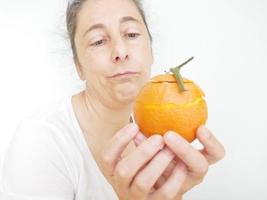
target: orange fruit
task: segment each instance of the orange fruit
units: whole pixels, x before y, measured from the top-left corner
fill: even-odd
[[[180,69],[187,61],[174,70],[174,68],[170,70],[175,74],[164,74],[158,75],[150,79],[150,80],[140,91],[136,99],[134,107],[134,118],[140,129],[143,134],[148,137],[154,134],[164,135],[168,131],[174,131],[186,139],[187,141],[192,142],[196,137],[196,131],[199,126],[206,123],[208,115],[206,102],[204,98],[205,96],[200,87],[192,81],[185,78],[181,78],[179,71]]]

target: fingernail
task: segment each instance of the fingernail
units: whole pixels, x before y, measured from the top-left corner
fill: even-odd
[[[208,129],[203,125],[199,127],[199,134],[206,138],[210,136],[210,133]]]
[[[179,142],[180,139],[178,135],[175,133],[171,131],[170,131],[166,133],[165,138],[167,141],[173,142],[174,141]]]

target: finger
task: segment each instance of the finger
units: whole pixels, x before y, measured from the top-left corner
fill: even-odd
[[[161,199],[172,200],[178,195],[182,188],[182,186],[187,176],[187,172],[186,165],[180,161],[179,161],[175,167],[173,171],[173,172],[168,179],[163,185],[162,187],[161,187],[153,193],[152,194],[150,198],[151,199]]]
[[[159,188],[166,182],[167,178],[164,176],[160,176],[156,183],[155,182],[154,188],[157,190]]]
[[[118,183],[119,183],[124,186],[130,187],[130,184],[135,176],[136,176],[136,173],[144,167],[148,161],[152,159],[157,153],[157,152],[163,148],[164,144],[162,136],[158,135],[153,135],[137,147],[133,152],[122,159],[120,160],[115,168],[114,173],[114,178],[116,178]]]
[[[163,174],[164,177],[167,178],[169,177],[173,170],[176,165],[176,159],[173,159],[171,163],[170,163],[166,169]]]
[[[202,177],[207,172],[208,168],[208,162],[204,156],[197,150],[187,141],[182,137],[176,133],[171,131],[168,131],[164,136],[164,140],[167,145],[177,156],[179,158],[186,164],[191,172],[196,176]]]
[[[117,163],[120,159],[122,153],[127,146],[134,137],[135,137],[139,130],[137,125],[133,123],[130,123],[117,132],[108,143],[106,148],[103,150],[102,155],[102,159],[107,171],[108,171],[109,175],[112,175],[114,170]]]
[[[135,145],[137,146],[141,144],[141,143],[147,139],[147,137],[145,136],[139,131],[135,138],[134,139]]]
[[[151,189],[155,184],[156,182],[166,169],[167,167],[175,156],[173,152],[171,151],[166,147],[165,148],[155,155],[151,161],[147,164],[145,168],[144,168],[135,176],[134,180],[131,185],[131,189],[133,193],[149,194],[148,193],[152,190]]]
[[[157,189],[163,185],[172,173],[175,167],[177,162],[176,163],[176,159],[173,159],[169,164],[166,169],[163,173],[161,177],[160,176],[156,183],[154,187]]]
[[[202,149],[201,151],[204,156],[205,156],[209,163],[210,164],[212,164],[222,159],[225,155],[225,150],[223,146],[215,137],[211,132],[211,131],[207,129],[204,125],[203,125],[199,127],[197,131],[197,137],[198,139],[204,147],[203,151]]]

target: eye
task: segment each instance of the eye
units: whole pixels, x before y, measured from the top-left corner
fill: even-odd
[[[137,38],[140,34],[138,33],[127,33],[126,36],[131,39]]]
[[[91,44],[91,46],[99,46],[104,44],[105,40],[101,39],[103,40],[99,40]]]

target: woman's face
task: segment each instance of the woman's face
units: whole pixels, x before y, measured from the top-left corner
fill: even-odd
[[[141,16],[132,0],[87,0],[84,4],[78,16],[77,26],[75,40],[78,60],[76,64],[81,79],[86,80],[87,90],[101,100],[106,100],[118,103],[128,103],[133,102],[140,89],[146,82],[149,78],[150,74],[150,67],[153,63],[153,59],[150,39],[144,23]]]

